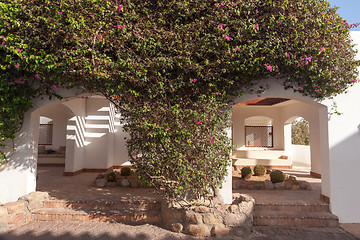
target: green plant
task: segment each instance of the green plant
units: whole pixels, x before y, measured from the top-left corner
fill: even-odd
[[[284,173],[278,170],[275,170],[271,172],[270,175],[271,182],[275,183],[282,182],[285,180],[285,175],[283,174]]]
[[[254,175],[257,176],[262,176],[266,174],[266,168],[263,166],[258,164],[258,165],[255,166],[253,170],[254,171]]]
[[[165,196],[187,196],[205,197],[210,189],[221,185],[230,162],[229,154],[232,148],[225,129],[231,125],[230,116],[232,101],[246,90],[253,90],[258,94],[262,93],[269,77],[278,77],[284,87],[318,99],[341,93],[357,81],[359,63],[356,59],[349,33],[349,26],[325,0],[276,0],[266,1],[260,0],[228,2],[202,0],[130,1],[85,0],[53,1],[4,0],[0,2],[0,143],[3,147],[6,140],[12,140],[21,126],[24,113],[32,107],[33,99],[41,95],[56,96],[57,89],[77,87],[86,91],[101,93],[119,110],[125,129],[130,137],[127,143],[129,157],[142,181],[165,191]],[[9,156],[0,151],[1,162],[7,163]],[[256,83],[261,86],[255,89]]]
[[[115,182],[116,180],[116,173],[113,171],[109,172],[108,172],[106,176],[108,182]]]
[[[245,168],[244,166],[241,170],[241,175],[243,179],[248,178],[249,178],[253,175],[253,171],[251,167],[247,166]]]
[[[121,175],[124,176],[129,176],[131,173],[131,169],[128,167],[125,167],[121,168]]]

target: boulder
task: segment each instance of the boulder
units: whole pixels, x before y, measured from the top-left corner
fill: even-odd
[[[269,180],[265,180],[264,185],[265,189],[270,190],[274,189],[274,184]]]
[[[107,182],[106,178],[99,178],[101,179],[96,179],[95,182],[95,186],[99,188],[104,188],[106,186]]]

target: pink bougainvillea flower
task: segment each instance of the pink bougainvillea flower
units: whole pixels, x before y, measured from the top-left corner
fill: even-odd
[[[195,77],[193,80],[194,83],[198,81],[197,80]]]
[[[219,28],[223,28],[223,25],[219,24],[221,25],[218,25]]]
[[[37,74],[36,73],[35,78],[39,78],[39,74]]]
[[[122,11],[123,7],[123,5],[119,5],[118,8],[119,11]]]
[[[61,15],[63,14],[63,12],[59,11],[56,12]]]
[[[254,11],[257,13],[259,13],[259,10],[257,9]]]
[[[271,73],[272,69],[272,66],[267,66],[267,71],[268,69]]]
[[[8,24],[7,22],[6,26],[10,26],[9,22]]]
[[[218,6],[218,3],[213,4],[216,6]]]
[[[0,37],[5,40],[5,37],[3,36]]]
[[[323,51],[325,51],[325,49],[326,48],[322,47],[320,48],[320,52]]]
[[[19,64],[15,64],[15,67],[18,68],[19,66]]]
[[[229,81],[232,83],[234,83],[234,80],[231,80],[233,81]]]
[[[309,57],[304,59],[308,60],[306,61],[311,61],[312,59],[313,58]]]
[[[1,45],[6,45],[7,42],[5,41],[3,41]]]
[[[256,29],[259,29],[259,25],[254,25],[255,30]]]
[[[234,49],[236,51],[240,49],[236,46]]]
[[[219,4],[222,6],[224,6],[224,3],[222,2]]]
[[[199,122],[196,123],[202,125],[203,123],[199,121]]]

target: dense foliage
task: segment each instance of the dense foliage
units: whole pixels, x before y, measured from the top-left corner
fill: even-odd
[[[309,122],[306,120],[302,118],[298,120],[297,120],[292,123],[291,130],[292,140],[292,144],[299,145],[310,145],[310,137]]]
[[[245,1],[171,0],[148,1],[140,0],[53,0],[7,0],[0,3],[0,69],[0,104],[2,108],[0,126],[1,142],[13,138],[22,120],[23,113],[31,107],[32,99],[41,94],[54,95],[58,87],[76,87],[101,93],[116,105],[123,118],[126,131],[132,136],[128,143],[129,155],[143,180],[165,190],[169,196],[204,196],[208,189],[215,188],[221,184],[229,162],[230,143],[225,130],[229,125],[229,109],[232,97],[240,95],[243,91],[252,90],[259,94],[263,91],[268,77],[278,77],[286,87],[315,98],[323,98],[342,92],[356,81],[358,63],[354,59],[354,53],[349,33],[349,26],[325,0],[249,0]],[[260,89],[253,88],[260,84]]]

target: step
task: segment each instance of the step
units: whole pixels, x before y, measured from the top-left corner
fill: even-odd
[[[269,226],[304,227],[338,227],[339,225],[338,217],[328,212],[298,212],[266,211],[254,211],[253,226]]]
[[[238,166],[254,166],[258,164],[265,166],[278,166],[279,168],[283,166],[291,166],[292,164],[292,163],[290,159],[265,159],[247,158],[236,158],[232,157],[233,165]]]
[[[286,152],[283,150],[257,150],[247,149],[245,150],[233,150],[232,152],[232,156],[235,158],[245,158],[264,159],[277,159],[282,156],[288,156]]]
[[[260,212],[264,212],[262,211],[268,212],[272,211],[291,212],[330,212],[329,207],[329,205],[325,203],[323,204],[272,204],[266,204],[256,203],[255,207],[255,211]]]
[[[76,201],[60,200],[52,200],[44,201],[44,208],[58,208],[81,209],[92,209],[96,210],[103,209],[114,209],[121,210],[119,209],[142,210],[159,210],[160,212],[161,206],[161,202],[156,200],[130,200],[125,200],[110,201],[96,200],[80,200]]]
[[[99,210],[87,209],[79,210],[64,208],[42,208],[33,212],[33,221],[62,221],[85,222],[117,222],[135,224],[144,224],[146,223],[159,225],[161,222],[160,211],[154,210],[143,211],[139,210]]]

